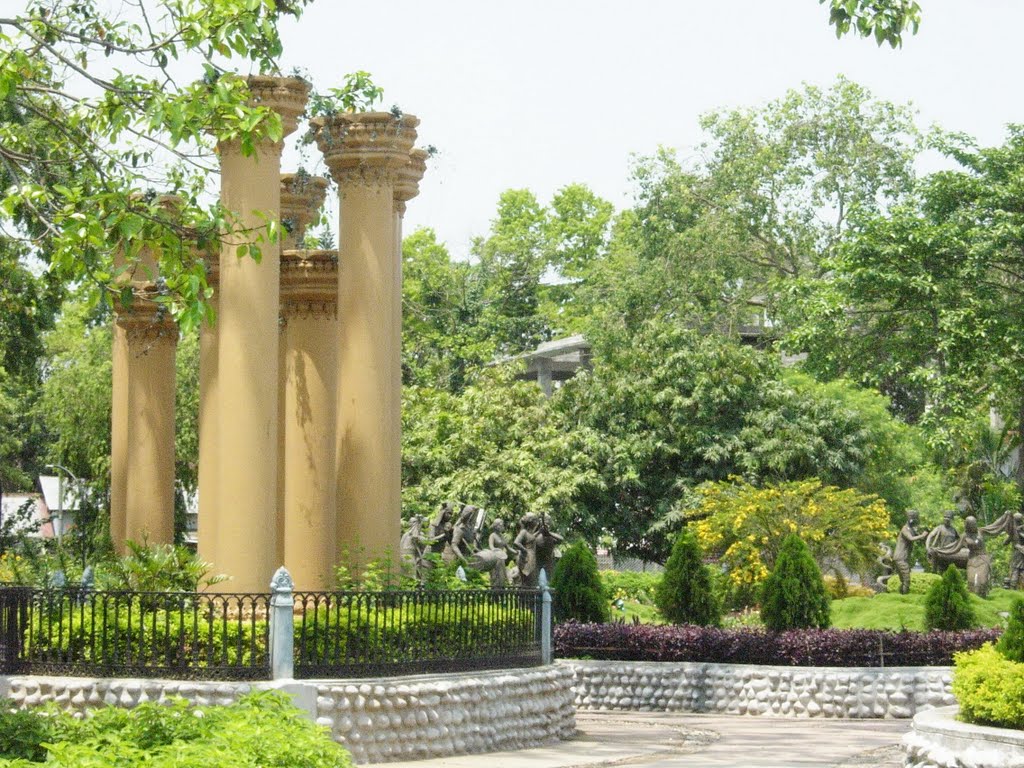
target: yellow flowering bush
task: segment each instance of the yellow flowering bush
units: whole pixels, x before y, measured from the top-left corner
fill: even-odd
[[[814,479],[758,487],[734,477],[728,481],[706,483],[698,487],[685,515],[704,552],[718,557],[726,567],[732,588],[757,587],[768,576],[785,537],[792,533],[800,534],[823,571],[837,562],[854,572],[863,572],[875,561],[879,543],[889,537],[889,515],[884,502],[876,496],[825,485]]]

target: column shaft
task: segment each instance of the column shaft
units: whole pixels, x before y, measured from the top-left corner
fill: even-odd
[[[128,456],[130,448],[128,426],[128,394],[129,360],[128,341],[125,329],[120,323],[115,322],[112,331],[112,343],[111,462],[110,522],[110,537],[118,554],[124,554],[124,541],[126,537],[127,511]]]
[[[352,559],[361,561],[386,555],[397,556],[397,545],[400,534],[401,484],[400,409],[400,339],[395,339],[396,318],[400,329],[401,297],[400,275],[394,255],[393,185],[386,180],[376,184],[353,184],[343,189],[340,204],[340,236],[338,306],[338,402],[337,459],[339,537]]]
[[[170,544],[174,539],[175,425],[175,356],[178,332],[172,322],[158,322],[147,325],[133,324],[126,329],[128,360],[128,386],[126,415],[128,426],[125,538],[139,543]]]
[[[218,422],[216,433],[218,443],[214,567],[232,578],[218,586],[225,590],[244,592],[264,591],[267,579],[277,566],[277,537],[276,532],[278,437],[278,361],[279,251],[266,237],[266,218],[279,218],[280,146],[262,142],[253,156],[245,157],[237,144],[221,144],[221,205],[239,216],[234,223],[238,231],[225,245],[220,256],[220,287],[217,352]],[[257,242],[262,234],[261,261],[237,255],[237,244]]]
[[[218,325],[204,322],[200,330],[199,460],[198,477],[199,498],[198,535],[198,553],[201,559],[208,562],[215,562],[217,555],[217,518],[219,502],[218,487],[218,422],[219,418],[218,377]],[[218,308],[219,286],[214,283],[211,272],[211,282],[214,286],[215,294],[210,300],[215,314]]]

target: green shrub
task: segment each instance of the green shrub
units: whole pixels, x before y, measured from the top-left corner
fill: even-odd
[[[660,573],[605,570],[599,572],[600,578],[610,601],[622,600],[636,603],[646,606],[655,606],[655,590],[662,577]]]
[[[10,702],[0,700],[0,758],[24,760],[41,764],[46,758],[46,750],[42,745],[53,740],[53,722],[51,718],[43,715],[36,711],[12,710]]]
[[[926,572],[912,572],[910,578],[910,585],[909,594],[919,594],[926,595],[935,584],[941,581],[942,575]],[[900,583],[898,574],[894,574],[887,579],[886,584],[886,589],[887,593],[900,594]]]
[[[46,765],[58,768],[134,768],[140,764],[156,768],[222,768],[226,766],[259,766],[263,768],[349,768],[353,765],[347,751],[331,739],[324,729],[310,722],[285,694],[264,691],[248,694],[230,706],[193,707],[182,699],[168,704],[144,703],[133,709],[102,708],[80,721],[65,713],[26,714],[31,717],[48,720],[54,739],[46,744]],[[0,758],[0,768],[25,768],[34,764],[22,758]]]
[[[778,631],[805,628],[827,628],[830,623],[830,603],[819,568],[803,540],[795,534],[791,534],[784,541],[773,570],[764,583],[762,594],[761,617],[763,623],[769,629]]]
[[[572,619],[583,622],[606,622],[609,618],[608,601],[600,578],[596,559],[586,542],[578,541],[565,550],[554,569],[551,585],[555,592],[555,613],[559,620],[567,620]]]
[[[1024,664],[1007,659],[990,644],[975,651],[955,654],[952,690],[959,704],[961,719],[971,723],[1024,730]]]
[[[927,629],[956,630],[970,629],[977,624],[976,614],[971,604],[965,581],[958,568],[950,565],[939,581],[932,586],[927,595],[925,602],[925,625]]]
[[[1024,599],[1017,599],[1011,607],[1009,620],[1007,628],[997,644],[996,648],[1004,657],[1011,661],[1024,663]]]
[[[700,550],[695,535],[685,528],[676,540],[670,557],[665,566],[665,570],[655,592],[655,600],[660,611],[666,620],[675,624],[690,624],[706,626],[717,626],[721,619],[721,607],[714,591],[711,575],[707,566],[702,562]]]

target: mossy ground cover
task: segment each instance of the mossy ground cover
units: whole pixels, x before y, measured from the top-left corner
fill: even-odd
[[[832,601],[832,626],[836,628],[856,628],[925,631],[925,594],[906,594],[882,593],[871,597],[854,597]],[[976,613],[979,627],[997,627],[1006,624],[1002,615],[1009,612],[1014,600],[1022,596],[1019,592],[1001,589],[993,589],[986,600],[971,594],[970,599]]]

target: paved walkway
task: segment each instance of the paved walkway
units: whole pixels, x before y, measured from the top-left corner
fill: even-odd
[[[546,748],[385,764],[391,768],[602,768],[606,766],[636,766],[642,768],[727,768],[897,768],[903,764],[898,742],[910,725],[909,720],[851,720],[776,718],[718,715],[613,712],[577,714],[578,737]]]

